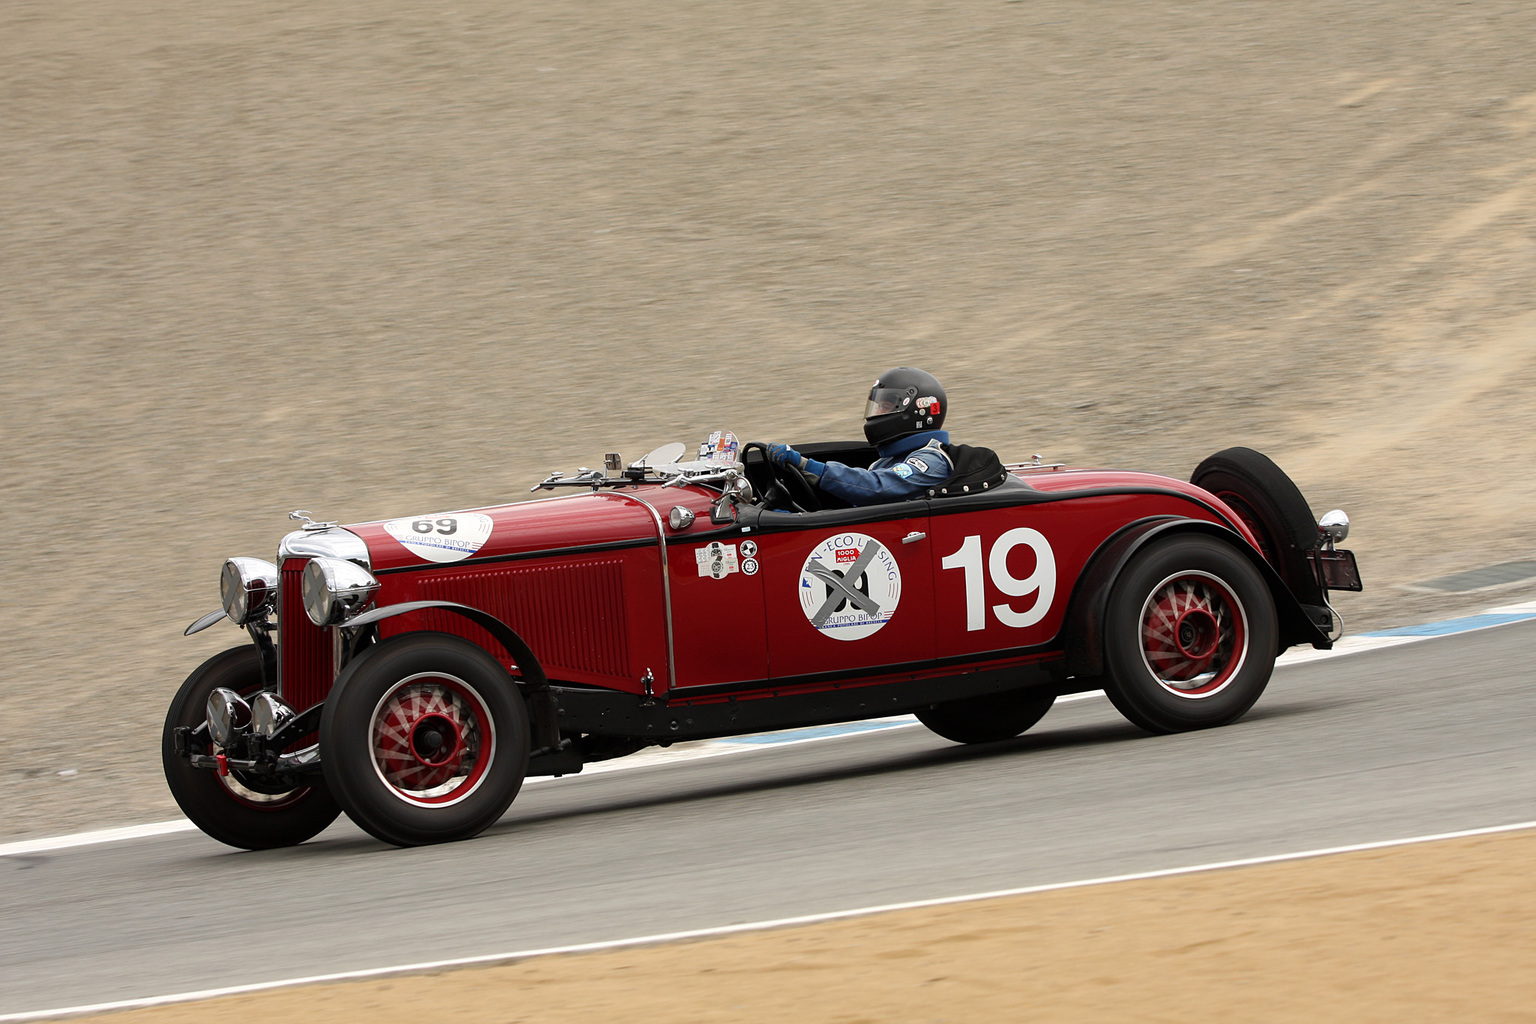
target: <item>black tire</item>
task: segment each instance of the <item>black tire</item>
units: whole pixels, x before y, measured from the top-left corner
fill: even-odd
[[[917,719],[937,735],[957,743],[985,743],[1010,739],[1022,734],[1041,720],[1054,703],[1055,693],[1038,687],[947,701],[915,712]]]
[[[1239,516],[1259,540],[1259,549],[1299,600],[1320,604],[1321,597],[1307,553],[1318,546],[1320,534],[1307,502],[1295,483],[1268,457],[1247,447],[1233,447],[1211,455],[1197,466],[1190,481],[1219,498]]]
[[[195,728],[205,722],[207,698],[215,687],[225,687],[247,697],[263,688],[260,654],[254,645],[243,645],[213,656],[188,677],[169,706],[162,737],[162,762],[167,783],[176,802],[191,821],[212,838],[234,847],[255,850],[289,846],[304,842],[323,831],[341,812],[322,779],[316,777],[306,786],[283,793],[264,792],[272,787],[258,779],[243,779],[238,771],[223,779],[214,770],[194,768],[175,752],[174,730],[179,727]],[[215,753],[213,744],[207,743],[202,753]]]
[[[1134,724],[1152,733],[1170,733],[1229,724],[1245,714],[1266,688],[1277,652],[1278,624],[1272,594],[1247,555],[1216,538],[1184,534],[1157,541],[1132,557],[1111,589],[1104,626],[1106,692],[1118,710]]]
[[[483,649],[463,639],[440,633],[414,633],[370,648],[346,666],[330,693],[320,723],[320,748],[327,782],[349,818],[376,838],[402,847],[470,838],[496,822],[515,798],[526,774],[530,746],[527,710],[508,672]]]

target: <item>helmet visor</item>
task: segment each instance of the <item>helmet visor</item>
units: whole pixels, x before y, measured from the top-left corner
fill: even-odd
[[[865,420],[905,411],[911,407],[913,393],[908,389],[896,389],[875,387],[871,390],[866,407]]]

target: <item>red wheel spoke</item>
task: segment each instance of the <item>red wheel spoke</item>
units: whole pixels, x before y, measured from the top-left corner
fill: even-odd
[[[409,682],[385,697],[376,714],[373,733],[374,757],[381,779],[408,803],[437,804],[457,800],[477,786],[488,765],[490,752],[483,742],[485,705],[472,691],[458,692],[465,685],[456,680],[431,678]]]
[[[1240,663],[1246,640],[1237,602],[1226,586],[1213,577],[1191,572],[1165,581],[1147,598],[1142,617],[1143,658],[1149,670],[1164,688],[1184,696],[1200,696],[1219,690],[1232,677]]]

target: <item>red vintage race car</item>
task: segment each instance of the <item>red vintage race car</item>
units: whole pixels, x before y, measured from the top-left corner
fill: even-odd
[[[222,608],[190,626],[188,634],[228,617],[254,640],[213,657],[189,676],[169,708],[161,753],[169,786],[188,817],[213,838],[246,849],[298,844],[323,830],[342,810],[376,838],[404,846],[472,837],[502,816],[527,776],[578,773],[586,763],[685,740],[912,713],[938,735],[963,744],[1007,740],[1036,724],[1059,695],[1102,688],[1130,722],[1159,734],[1228,724],[1246,713],[1266,687],[1277,653],[1293,645],[1331,646],[1330,589],[1361,589],[1353,554],[1335,547],[1349,529],[1342,511],[1316,522],[1296,486],[1270,459],[1233,447],[1202,462],[1189,483],[1148,473],[1000,463],[995,478],[933,489],[924,498],[867,507],[837,507],[794,468],[774,466],[759,443],[741,447],[717,434],[696,461],[678,462],[684,446],[668,446],[631,465],[609,455],[605,469],[551,476],[536,487],[563,494],[508,505],[350,525],[309,521],[282,539],[275,562],[231,557],[221,571]],[[814,458],[868,466],[874,449],[854,442],[796,446]]]

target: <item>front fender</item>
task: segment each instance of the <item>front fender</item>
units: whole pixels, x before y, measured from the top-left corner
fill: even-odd
[[[525,684],[536,689],[547,686],[547,677],[537,657],[519,635],[493,614],[469,606],[449,601],[427,600],[402,603],[376,608],[347,620],[342,626],[351,627],[371,625],[388,618],[426,609],[440,609],[456,614],[473,622],[489,632],[506,650],[518,668]]]
[[[1276,571],[1241,535],[1226,527],[1209,521],[1168,516],[1154,517],[1131,523],[1106,540],[1093,554],[1075,584],[1065,620],[1067,672],[1074,676],[1097,676],[1103,673],[1103,625],[1111,589],[1126,565],[1144,546],[1163,537],[1180,533],[1199,533],[1224,541],[1249,559],[1269,588],[1276,608],[1280,650],[1305,643],[1320,649],[1331,649],[1332,641],[1307,612]]]
[[[348,627],[371,625],[388,618],[426,609],[437,609],[456,614],[483,628],[504,647],[519,670],[523,685],[523,696],[530,712],[533,740],[536,751],[557,751],[562,748],[558,722],[559,711],[542,665],[531,649],[516,632],[494,615],[474,607],[447,601],[427,600],[401,603],[377,608],[354,617],[343,624]],[[566,771],[579,771],[579,765]]]

